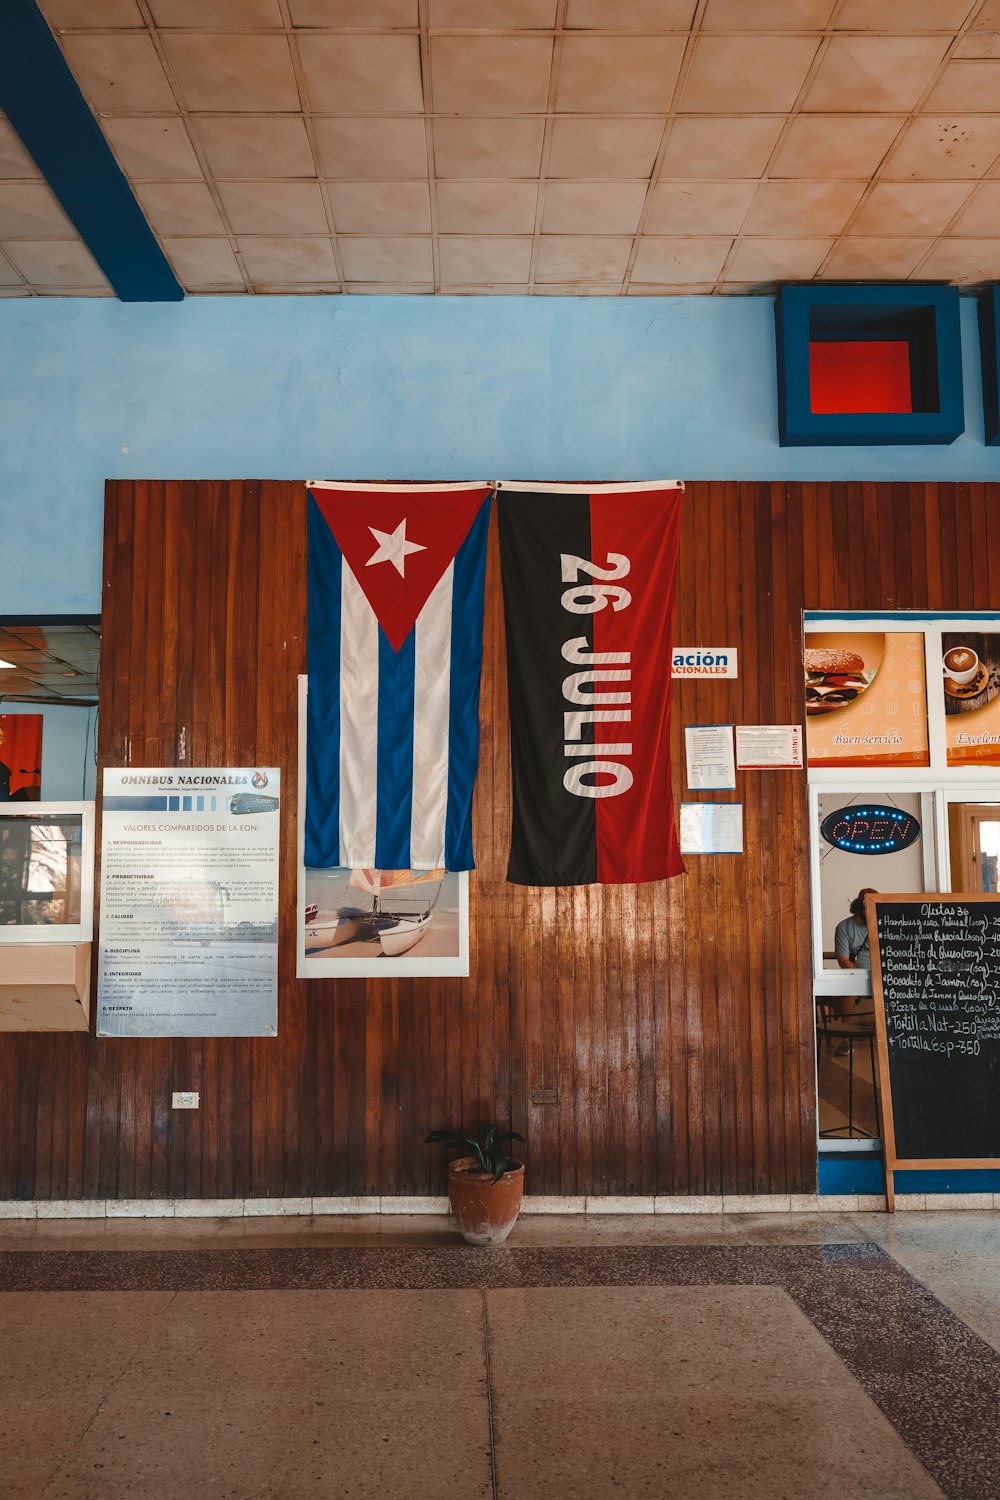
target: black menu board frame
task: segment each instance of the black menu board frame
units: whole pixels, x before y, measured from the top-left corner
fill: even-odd
[[[903,1114],[906,1085],[905,1070],[897,1067],[894,1074],[890,1061],[882,952],[880,946],[878,920],[879,910],[900,905],[959,907],[997,906],[1000,902],[1000,893],[930,892],[893,894],[873,893],[866,896],[866,914],[870,943],[879,1079],[879,1097],[884,1147],[887,1211],[895,1211],[894,1176],[895,1171],[921,1170],[999,1168],[1000,1156],[944,1155],[898,1156],[897,1151],[897,1133],[894,1109]],[[1000,958],[996,958],[996,967],[1000,972]]]

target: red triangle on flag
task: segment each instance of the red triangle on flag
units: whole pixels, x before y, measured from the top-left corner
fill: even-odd
[[[365,595],[394,651],[398,651],[411,631],[421,610],[463,543],[490,489],[486,486],[437,490],[417,489],[353,489],[315,485],[309,492],[319,507],[347,563]]]

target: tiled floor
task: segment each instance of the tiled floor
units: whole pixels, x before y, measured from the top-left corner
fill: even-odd
[[[804,1500],[808,1497],[985,1500],[1000,1495],[1000,1215],[911,1212],[904,1216],[750,1215],[522,1219],[508,1248],[474,1251],[458,1243],[446,1219],[8,1222],[0,1225],[0,1491],[11,1500],[177,1500],[194,1495],[210,1500],[475,1500],[583,1500],[648,1496],[674,1500]]]

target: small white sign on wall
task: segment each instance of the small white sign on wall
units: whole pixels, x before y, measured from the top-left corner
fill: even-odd
[[[743,840],[743,803],[703,803],[682,803],[680,807],[680,845],[682,854],[742,854],[744,849]]]
[[[672,654],[672,678],[694,677],[699,678],[732,679],[738,678],[738,655],[736,647],[702,647],[674,646]]]
[[[733,739],[733,725],[685,726],[685,741],[687,768],[687,787],[692,790],[709,790],[732,789],[736,786],[736,773]]]

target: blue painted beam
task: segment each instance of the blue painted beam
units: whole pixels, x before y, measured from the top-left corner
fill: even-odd
[[[0,18],[0,104],[121,301],[180,301],[184,295],[60,50],[34,0],[5,0]]]

